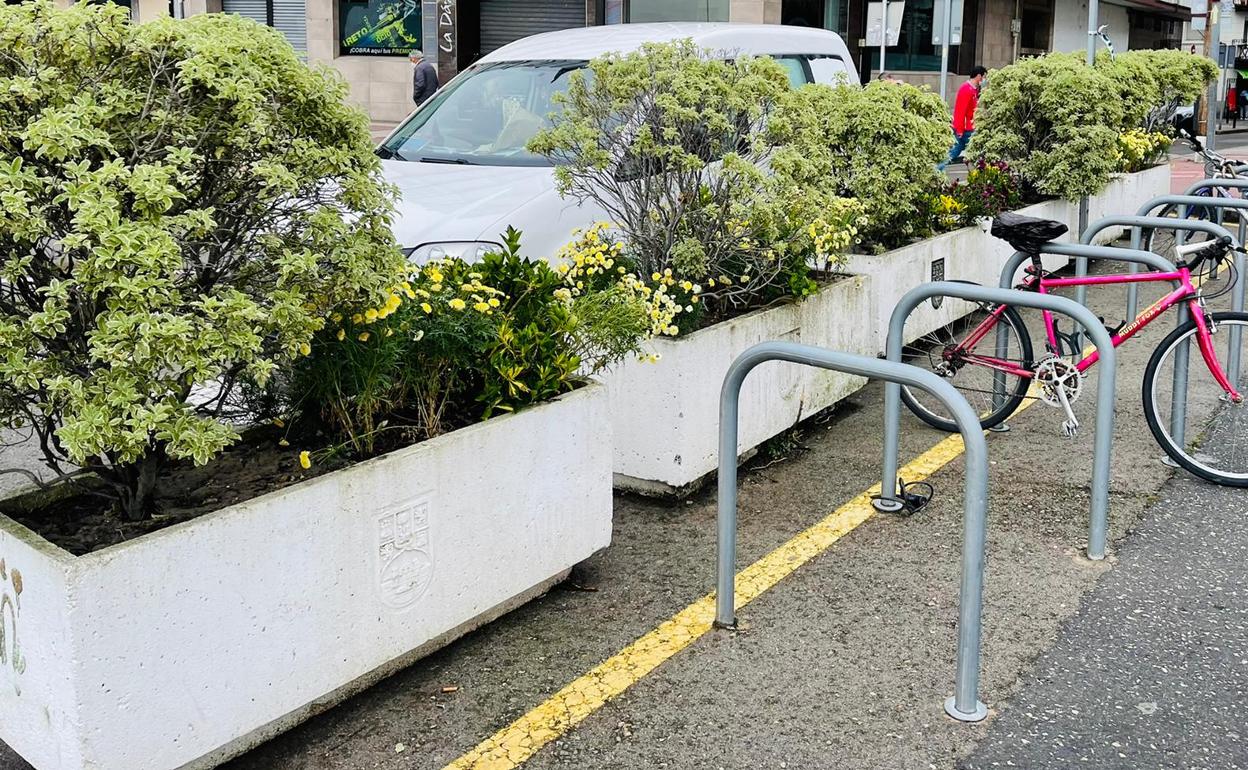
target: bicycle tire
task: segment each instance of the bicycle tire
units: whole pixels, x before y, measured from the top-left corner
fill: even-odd
[[[1001,405],[981,415],[980,426],[986,429],[999,425],[1019,408],[1030,386],[1031,379],[1006,374],[1007,398]],[[956,422],[931,411],[913,394],[908,386],[902,386],[901,399],[915,416],[933,428],[951,433],[959,431]],[[1032,341],[1020,314],[1013,307],[1006,307],[999,322],[1005,322],[1018,339],[1022,362],[1029,369],[1033,362]],[[980,344],[995,345],[995,326]],[[980,370],[993,371],[986,367],[974,367]],[[985,306],[985,310],[994,310],[995,306]],[[945,378],[957,387],[950,377]],[[924,338],[920,338],[916,343],[922,342]]]
[[[1195,335],[1197,328],[1194,318],[1169,333],[1158,345],[1151,356],[1143,378],[1142,395],[1145,417],[1150,430],[1162,450],[1181,467],[1196,476],[1219,485],[1234,487],[1248,487],[1248,465],[1239,473],[1228,473],[1211,465],[1209,453],[1197,454],[1200,443],[1189,443],[1181,436],[1177,442],[1170,434],[1169,422],[1158,413],[1162,408],[1158,394],[1158,371],[1182,339],[1189,338],[1189,380],[1204,373],[1195,361],[1203,361],[1196,345]],[[1215,312],[1207,315],[1217,324],[1236,323],[1243,329],[1241,345],[1248,341],[1248,312]],[[1229,419],[1234,423],[1248,418],[1248,404],[1227,404],[1223,407],[1213,408],[1241,410],[1230,414]],[[1213,419],[1228,419],[1227,414],[1218,414]],[[1185,393],[1185,405],[1190,400]],[[1243,365],[1248,366],[1248,360],[1244,360]],[[1218,339],[1224,338],[1219,332]]]

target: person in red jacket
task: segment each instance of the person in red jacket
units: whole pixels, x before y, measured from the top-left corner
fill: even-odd
[[[974,113],[978,103],[979,92],[987,72],[985,67],[978,65],[972,68],[969,78],[958,90],[953,111],[952,128],[955,140],[947,159],[938,165],[938,169],[943,170],[949,164],[959,159],[970,140],[974,131]]]

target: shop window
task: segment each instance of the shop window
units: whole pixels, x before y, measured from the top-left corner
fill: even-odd
[[[397,56],[422,47],[422,26],[421,3],[415,0],[338,0],[338,43],[339,55]]]
[[[306,9],[305,0],[222,0],[222,12],[239,15],[272,27],[283,33],[294,49],[302,54],[307,50],[306,19]]]
[[[633,23],[675,21],[727,22],[729,14],[729,0],[630,0],[627,5],[628,21]]]
[[[941,0],[905,0],[898,46],[887,47],[885,68],[890,71],[940,71],[941,48],[933,44],[934,2]],[[871,68],[879,70],[878,46],[871,49]],[[950,64],[957,61],[958,45],[950,46]]]

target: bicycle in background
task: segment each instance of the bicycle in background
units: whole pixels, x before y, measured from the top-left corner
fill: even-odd
[[[1172,308],[1185,303],[1191,319],[1167,335],[1156,347],[1147,365],[1141,390],[1146,420],[1158,444],[1178,465],[1206,480],[1227,486],[1248,487],[1248,406],[1244,401],[1248,313],[1208,311],[1207,303],[1235,286],[1234,275],[1219,292],[1204,294],[1203,279],[1221,269],[1234,273],[1230,239],[1203,240],[1175,247],[1177,269],[1173,272],[1148,272],[1061,278],[1042,269],[1039,247],[1066,232],[1065,224],[1007,213],[993,221],[992,233],[1030,256],[1031,263],[1018,289],[1043,293],[1079,286],[1103,286],[1136,283],[1178,283],[1177,287],[1137,316],[1109,330],[1113,345],[1117,348]],[[1040,400],[1065,412],[1064,433],[1074,435],[1080,426],[1072,408],[1081,394],[1085,373],[1100,360],[1097,351],[1085,356],[1070,345],[1071,335],[1062,335],[1052,312],[1044,311],[1046,351],[1036,356],[1029,333],[1017,311],[1008,305],[982,305],[985,316],[962,333],[946,328],[920,338],[905,349],[902,360],[933,371],[956,387],[979,412],[984,429],[998,425],[1019,408],[1033,383],[1038,386]],[[925,393],[903,387],[902,400],[923,422],[945,431],[957,430],[950,416]],[[1229,368],[1219,359],[1214,340],[1239,327],[1239,345],[1228,353]],[[1187,412],[1180,435],[1173,435],[1172,403]],[[1198,350],[1205,366],[1187,365],[1187,350]],[[1172,398],[1176,381],[1182,389],[1177,400]],[[1238,373],[1232,383],[1227,369]]]

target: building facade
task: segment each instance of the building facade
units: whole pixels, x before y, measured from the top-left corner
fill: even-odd
[[[661,21],[723,21],[814,26],[836,31],[845,39],[865,79],[879,71],[878,47],[867,45],[869,23],[882,17],[878,0],[129,0],[138,22],[162,15],[225,12],[241,14],[279,29],[309,61],[326,63],[340,71],[350,86],[352,99],[380,122],[398,121],[411,111],[411,68],[405,53],[419,47],[437,64],[442,83],[480,57],[516,39],[541,32],[587,25]],[[955,15],[960,7],[961,39],[950,49],[950,70],[964,74],[977,64],[998,68],[1020,57],[1053,51],[1086,49],[1087,0],[954,0]],[[899,18],[896,44],[886,47],[884,68],[910,83],[937,85],[942,51],[933,37],[946,0],[889,0],[889,19]],[[1100,0],[1099,16],[1117,50],[1181,46],[1189,8],[1164,0]]]

